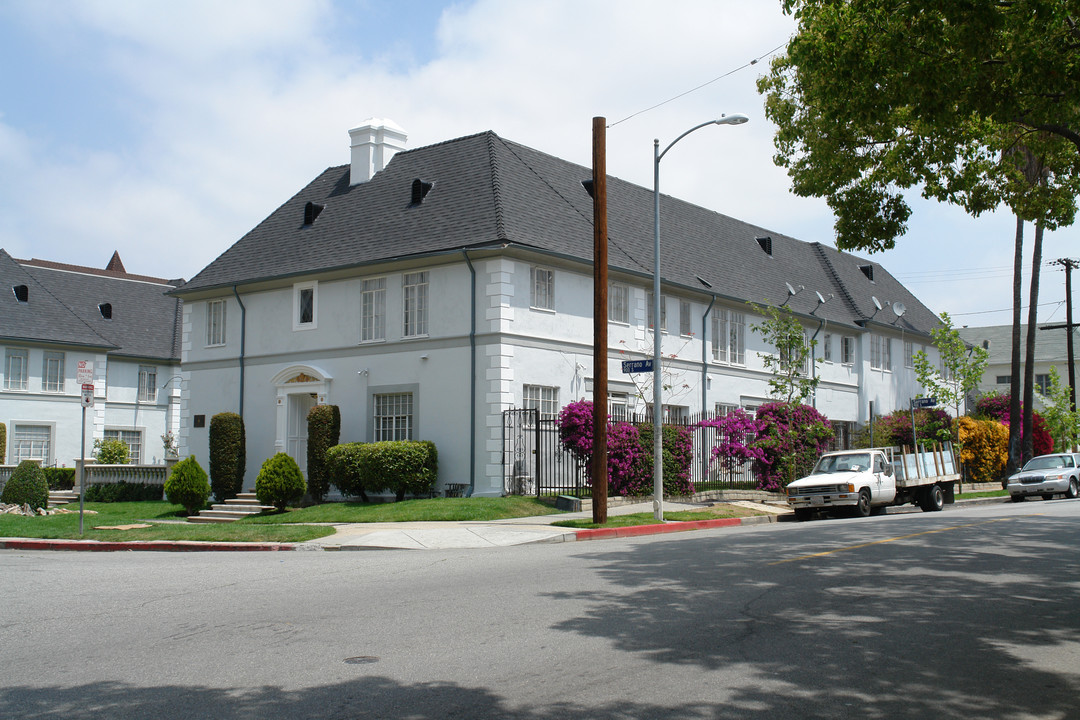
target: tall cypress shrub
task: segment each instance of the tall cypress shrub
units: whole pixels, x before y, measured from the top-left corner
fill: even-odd
[[[212,416],[209,431],[209,440],[211,489],[217,502],[223,502],[227,499],[235,497],[241,491],[246,468],[246,444],[243,420],[237,413],[223,412]]]
[[[339,443],[340,429],[340,411],[337,405],[319,405],[312,408],[307,416],[308,430],[307,461],[307,491],[315,503],[321,503],[329,488],[329,475],[327,469],[326,451]]]
[[[0,421],[0,464],[4,464],[6,457],[6,425]]]

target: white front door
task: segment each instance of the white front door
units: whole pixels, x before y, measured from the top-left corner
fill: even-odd
[[[316,398],[308,393],[288,394],[288,420],[286,452],[295,460],[306,477],[307,443],[307,417],[310,410],[316,403]]]

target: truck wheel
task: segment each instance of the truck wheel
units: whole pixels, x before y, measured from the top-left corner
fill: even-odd
[[[794,513],[795,519],[800,522],[806,521],[810,520],[813,514],[813,510],[806,508],[795,508]]]
[[[1011,501],[1015,503],[1022,502],[1025,500],[1025,496],[1016,494],[1010,496]]]
[[[858,502],[852,509],[852,517],[868,517],[871,513],[871,496],[869,490],[864,488],[860,492]]]
[[[921,508],[924,512],[941,511],[944,505],[944,495],[940,485],[935,484],[926,488],[922,494],[919,503]]]
[[[1066,493],[1066,498],[1070,499],[1074,499],[1080,496],[1080,484],[1075,478],[1070,481],[1068,489]]]

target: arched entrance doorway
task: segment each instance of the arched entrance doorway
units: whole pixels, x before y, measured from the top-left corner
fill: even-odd
[[[285,452],[295,460],[306,477],[307,449],[307,415],[313,406],[328,403],[331,376],[319,368],[305,365],[293,365],[279,372],[272,380],[276,393],[276,421],[275,452]]]

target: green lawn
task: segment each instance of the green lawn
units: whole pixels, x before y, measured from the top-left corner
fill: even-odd
[[[0,516],[0,537],[14,537],[48,539],[88,539],[105,541],[161,540],[221,541],[228,542],[300,542],[333,534],[333,528],[313,526],[254,525],[245,523],[209,524],[194,524],[183,522],[160,522],[184,520],[183,507],[162,501],[152,502],[101,503],[85,503],[85,510],[95,510],[97,514],[84,513],[84,535],[79,535],[78,503],[65,506],[75,513],[30,517],[7,514]],[[138,524],[147,523],[152,527],[125,530],[101,530],[96,527]]]
[[[299,523],[362,523],[395,522],[470,521],[487,521],[558,513],[551,502],[544,502],[531,497],[510,497],[442,498],[424,499],[385,503],[362,503],[358,502],[328,503],[301,509],[291,509],[285,513],[263,515],[242,520],[239,525],[275,525]]]
[[[1006,497],[1010,494],[1004,490],[997,490],[993,491],[984,491],[957,493],[955,496],[956,499],[971,499],[989,497]]]
[[[768,513],[738,506],[726,505],[718,505],[702,510],[664,512],[665,521],[692,521],[759,516]],[[588,519],[557,521],[552,525],[581,529],[610,528],[657,524],[652,513],[637,513],[625,515],[609,515],[606,524],[597,524]]]

